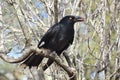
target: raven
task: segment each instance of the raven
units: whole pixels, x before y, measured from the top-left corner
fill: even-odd
[[[84,18],[76,16],[69,15],[64,17],[60,20],[60,21],[48,29],[48,30],[44,35],[38,45],[39,50],[40,49],[44,48],[42,49],[48,49],[52,52],[55,51],[59,57],[61,53],[69,47],[69,44],[70,46],[73,42],[74,36],[74,25],[75,23],[80,21],[84,21]],[[37,66],[37,68],[39,64],[40,64],[44,57],[40,55],[33,54],[25,60],[22,64],[24,64],[30,68],[34,66]],[[44,72],[54,61],[50,59],[49,58],[47,62],[43,67]]]

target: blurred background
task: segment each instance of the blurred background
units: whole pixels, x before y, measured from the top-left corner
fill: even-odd
[[[120,0],[0,0],[0,52],[6,52],[6,54],[10,57],[17,58],[23,55],[21,51],[31,45],[37,45],[39,41],[48,28],[59,21],[61,18],[67,15],[73,15],[78,16],[85,17],[85,22],[77,23],[75,25],[74,30],[75,28],[75,33],[74,42],[66,51],[71,61],[72,62],[71,67],[76,69],[77,71],[77,79],[80,80],[119,80],[120,78]],[[19,64],[13,64],[7,63],[1,59],[0,60],[0,80],[34,80],[30,70],[26,69],[19,68]],[[51,67],[44,72],[45,80],[69,80],[69,77],[65,71],[54,63]],[[64,64],[68,65],[62,54],[61,58]],[[38,80],[40,80],[40,77],[38,77]]]

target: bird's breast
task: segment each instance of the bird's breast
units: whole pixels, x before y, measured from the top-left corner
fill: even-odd
[[[48,43],[46,45],[47,48],[53,51],[57,51],[58,52],[64,50],[73,42],[74,34],[74,29],[73,28],[69,28],[64,27],[60,28],[60,29],[55,35],[54,33],[54,38],[50,39]]]

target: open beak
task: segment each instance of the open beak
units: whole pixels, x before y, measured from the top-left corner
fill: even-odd
[[[76,16],[74,21],[77,22],[81,22],[85,20],[84,18],[80,17],[77,16],[77,18]]]

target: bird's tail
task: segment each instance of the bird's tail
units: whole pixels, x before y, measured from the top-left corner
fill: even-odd
[[[21,66],[25,68],[27,67],[31,68],[32,67],[38,67],[39,65],[42,61],[44,57],[38,54],[37,56],[34,52],[33,54],[30,55],[27,59],[22,62]],[[48,59],[47,63],[42,67],[44,71],[54,62],[52,59]]]
[[[44,57],[38,54],[37,56],[34,52],[33,54],[31,54],[26,60],[22,61],[24,62],[20,65],[25,68],[26,67],[28,66],[29,68],[34,67],[38,67],[39,65],[42,61]],[[48,59],[47,63],[42,67],[44,71],[55,61],[51,59]],[[60,55],[59,53],[58,56]]]
[[[41,62],[42,61],[44,57],[38,54],[37,56],[34,52],[33,54],[32,54],[25,60],[23,62],[21,65],[21,66],[26,67],[28,66],[29,68],[34,67],[38,67]]]

